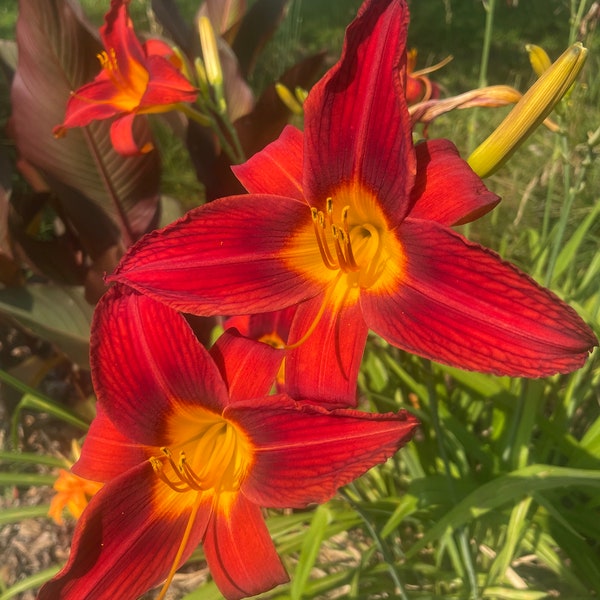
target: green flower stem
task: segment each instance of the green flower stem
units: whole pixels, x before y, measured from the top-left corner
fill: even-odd
[[[492,38],[496,0],[482,0],[482,2],[486,15],[483,44],[482,48],[479,72],[478,87],[481,88],[487,86],[487,77],[491,44]],[[477,124],[478,110],[474,109],[472,113],[469,129],[468,144],[467,148],[469,154],[476,146],[475,137],[477,130]]]
[[[216,104],[203,99],[203,107],[204,111],[197,110],[187,104],[180,104],[176,107],[191,120],[194,121],[204,127],[210,128],[216,135],[223,150],[233,164],[239,164],[245,161],[245,156],[236,131],[227,114],[222,112]],[[226,136],[223,131],[223,126],[229,136]],[[228,137],[232,140],[231,144]]]

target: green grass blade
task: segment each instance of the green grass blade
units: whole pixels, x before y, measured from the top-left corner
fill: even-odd
[[[406,553],[407,557],[412,557],[429,544],[439,539],[444,533],[455,530],[495,508],[524,497],[528,497],[532,492],[571,486],[587,486],[600,489],[600,471],[577,469],[544,465],[531,465],[493,480],[482,485],[462,500],[431,528]]]
[[[9,600],[28,590],[36,588],[52,578],[59,571],[61,567],[58,566],[54,566],[39,572],[34,575],[20,581],[0,595],[0,600]]]
[[[27,518],[40,517],[44,517],[48,515],[49,505],[37,505],[35,506],[26,506],[10,509],[3,509],[0,513],[0,525],[17,522]]]

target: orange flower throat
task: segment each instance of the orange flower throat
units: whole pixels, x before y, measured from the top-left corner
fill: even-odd
[[[238,426],[219,415],[198,407],[183,415],[178,415],[172,419],[170,430],[174,443],[169,447],[161,448],[162,456],[150,459],[156,474],[172,490],[179,493],[194,491],[199,492],[212,491],[217,494],[221,492],[234,492],[238,490],[251,465],[253,453],[251,444],[246,435]]]

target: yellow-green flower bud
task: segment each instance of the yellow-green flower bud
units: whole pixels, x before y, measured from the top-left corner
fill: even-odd
[[[223,75],[219,55],[216,37],[211,23],[208,17],[202,16],[199,19],[198,26],[204,62],[206,77],[210,86],[212,87],[215,93],[216,100],[220,110],[224,107],[223,84]]]
[[[564,52],[550,67],[546,69],[535,84],[528,90],[498,127],[469,157],[468,162],[474,171],[482,178],[489,176],[505,163],[521,144],[544,120],[570,88],[584,65],[587,55],[587,49],[580,43],[575,43]]]

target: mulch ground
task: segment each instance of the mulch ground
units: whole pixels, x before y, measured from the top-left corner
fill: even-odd
[[[0,320],[0,368],[68,407],[89,411],[89,397],[93,394],[88,372],[81,371],[55,353],[52,347],[16,327],[11,323]],[[24,518],[16,523],[0,524],[0,595],[15,584],[50,567],[62,565],[68,557],[75,524],[74,519],[66,518],[64,525],[57,525],[48,517]],[[44,414],[24,411],[19,421],[19,451],[59,457],[69,457],[72,440],[82,437],[82,431]],[[47,506],[53,495],[51,486],[0,486],[0,516],[4,510],[28,506]],[[1,383],[0,388],[0,450],[11,450],[10,438],[11,418],[22,394]],[[189,572],[176,574],[166,600],[178,600],[207,580],[208,571],[201,564],[189,566]],[[15,471],[51,475],[57,472],[50,467],[37,464],[11,464],[1,461],[0,471]],[[17,600],[34,600],[37,590],[32,589],[14,596]],[[158,589],[143,596],[143,600],[151,600],[157,597]]]

